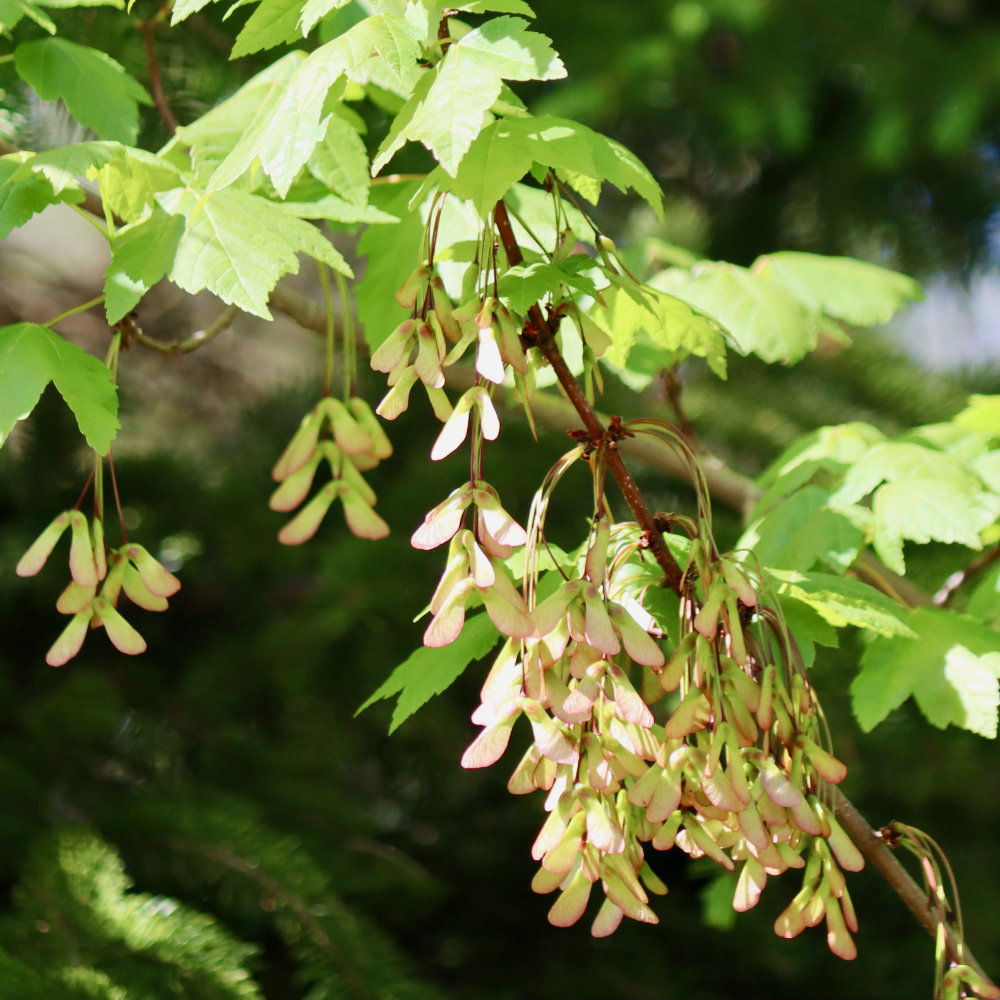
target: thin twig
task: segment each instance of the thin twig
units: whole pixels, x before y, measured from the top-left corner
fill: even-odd
[[[970,579],[990,566],[1000,558],[1000,545],[998,545],[983,555],[978,557],[962,570],[957,571],[949,576],[941,587],[934,595],[932,599],[932,604],[937,607],[947,607],[959,589]]]
[[[154,37],[156,26],[156,18],[139,23],[139,27],[144,39],[151,92],[156,109],[169,132],[173,135],[178,127],[178,123],[171,109],[162,84],[159,63],[155,52]]]
[[[229,327],[239,311],[238,306],[230,305],[205,329],[197,331],[185,339],[169,341],[159,341],[144,334],[134,322],[130,324],[127,333],[128,341],[169,356],[177,356],[190,353],[206,344]]]

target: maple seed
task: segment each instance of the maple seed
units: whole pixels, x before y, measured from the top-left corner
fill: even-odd
[[[79,511],[73,510],[69,516],[71,532],[70,566],[71,574],[75,582],[82,586],[95,586],[99,581],[92,541],[86,517]]]
[[[396,301],[403,308],[410,309],[414,307],[420,290],[426,283],[430,275],[428,267],[418,267],[409,275],[404,283],[395,294]]]
[[[46,654],[46,663],[51,666],[58,667],[63,665],[75,656],[80,650],[87,633],[92,613],[89,607],[76,614],[67,625]]]
[[[69,526],[71,511],[64,511],[55,517],[51,523],[45,528],[20,559],[16,567],[16,574],[23,577],[36,575],[42,568],[62,535]]]

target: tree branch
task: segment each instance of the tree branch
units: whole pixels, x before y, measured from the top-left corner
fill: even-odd
[[[229,327],[239,311],[238,307],[231,305],[225,308],[208,328],[195,332],[186,338],[172,341],[160,341],[145,335],[134,320],[127,320],[125,328],[127,342],[134,343],[168,356],[177,356],[190,353],[206,344]]]
[[[893,890],[931,936],[936,936],[938,927],[938,917],[925,892],[902,865],[885,841],[869,824],[838,787],[831,785],[834,798],[833,803],[836,817],[855,845],[880,873]],[[966,943],[963,950],[966,963],[985,979],[991,979],[979,964]]]
[[[667,547],[662,534],[618,450],[617,441],[609,438],[607,429],[588,402],[566,365],[561,353],[555,343],[551,326],[536,302],[529,311],[529,321],[538,332],[532,340],[553,369],[562,388],[595,445],[606,441],[606,462],[639,526],[648,542],[649,549],[663,571],[666,584],[678,594],[682,592],[683,571]],[[515,266],[524,260],[513,232],[504,202],[500,200],[494,209],[494,218],[509,264]]]
[[[1000,544],[983,555],[976,558],[965,568],[950,575],[939,590],[933,595],[932,604],[937,607],[947,607],[958,590],[971,578],[986,569],[1000,558]]]
[[[832,786],[834,796],[834,809],[839,821],[852,840],[931,935],[936,936],[938,929],[938,919],[925,894],[851,802],[838,787]],[[591,438],[596,441],[606,438],[606,431],[569,371],[553,338],[551,328],[536,303],[529,312],[530,321],[543,332],[534,342],[552,366],[560,383]],[[608,463],[641,527],[646,528],[645,519],[652,521],[649,510],[616,450],[608,449]],[[497,205],[494,217],[509,263],[513,266],[521,262],[522,256],[509,222],[504,204],[501,200]],[[966,947],[965,955],[967,963],[985,978],[989,979]],[[653,531],[662,544],[662,536],[653,524]]]
[[[923,891],[841,790],[833,787],[835,815],[852,840],[931,935],[937,933],[937,921]],[[603,438],[606,418],[592,409],[563,362],[560,383],[567,392],[570,403],[539,392],[532,401],[533,413],[549,425],[571,430],[581,421],[594,439]],[[732,505],[746,516],[759,494],[753,481],[729,469],[717,459],[701,457],[700,462],[712,495]],[[269,305],[296,321],[302,327],[326,335],[326,313],[303,296],[278,286],[270,294]],[[684,475],[683,466],[666,444],[650,438],[633,438],[621,442],[621,449],[676,477]],[[863,553],[857,564],[868,569],[869,582],[888,578],[897,592],[891,596],[904,597],[910,605],[930,603],[930,599],[905,579],[889,572],[870,553]],[[618,481],[618,468],[625,473],[623,492],[637,500],[651,525],[651,516],[617,449],[608,449],[609,466]],[[501,201],[496,218],[503,239],[506,224],[505,250],[512,266],[522,259]],[[166,354],[187,353],[182,345],[205,343],[207,331],[167,345],[144,337],[138,342]],[[98,195],[88,195],[80,206],[103,220],[103,206]],[[229,325],[237,310],[230,305],[208,330]],[[548,330],[548,324],[536,303],[529,314],[539,330]],[[985,978],[989,979],[966,945],[966,962]],[[550,337],[547,359],[563,361]],[[21,151],[0,139],[0,155]],[[459,382],[469,375],[450,369],[448,382]],[[1000,559],[1000,546],[983,559]],[[663,540],[655,526],[651,538]],[[971,565],[963,574],[976,571]]]

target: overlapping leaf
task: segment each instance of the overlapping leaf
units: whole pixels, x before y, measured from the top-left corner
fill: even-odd
[[[970,396],[966,409],[955,416],[954,422],[968,430],[988,433],[993,438],[1000,438],[1000,395],[977,395]]]
[[[157,199],[165,212],[185,218],[185,229],[179,241],[169,277],[180,287],[192,293],[208,288],[222,300],[268,320],[267,297],[281,276],[298,271],[297,252],[305,252],[344,274],[351,275],[350,267],[327,239],[314,227],[279,204],[248,193],[230,189],[203,194],[186,187],[158,195]]]
[[[943,728],[952,724],[994,739],[997,735],[998,679],[1000,675],[1000,634],[967,616],[936,608],[919,608],[908,618],[914,637],[878,638],[868,646],[862,658],[860,672],[851,685],[853,711],[862,729],[869,731],[909,697],[914,697],[921,711],[933,725]]]
[[[675,364],[689,355],[704,357],[719,377],[725,377],[725,344],[718,324],[679,299],[655,287],[619,282],[600,290],[600,301],[596,301],[587,311],[592,319],[611,336],[612,345],[606,355],[607,361],[619,367],[625,367],[631,349],[640,339],[655,345],[663,351],[662,365]]]
[[[305,34],[298,26],[304,0],[262,0],[252,13],[237,37],[232,49],[230,58],[237,58],[280,45],[294,42]]]
[[[819,334],[819,319],[781,287],[747,269],[726,263],[704,262],[689,270],[673,269],[663,272],[654,279],[657,285],[717,320],[726,330],[734,348],[744,355],[754,353],[767,362],[795,363],[816,347]]]
[[[106,273],[104,289],[106,314],[109,324],[117,323],[134,308],[149,289],[168,274],[172,268],[176,251],[185,228],[183,217],[169,214],[158,209],[143,220],[123,228],[118,231],[110,265]]]
[[[367,202],[369,187],[369,161],[364,142],[357,129],[342,114],[330,114],[325,135],[313,151],[307,163],[309,173],[332,191],[336,192],[347,201],[362,205]]]
[[[786,251],[766,255],[757,259],[752,268],[754,273],[779,285],[811,311],[824,314],[856,326],[884,325],[904,304],[924,297],[920,285],[910,277],[872,264],[850,258]]]
[[[39,324],[20,323],[0,329],[0,444],[5,439],[16,422],[30,414],[48,383],[52,381],[74,414],[78,425],[89,445],[101,454],[106,454],[119,426],[117,419],[117,394],[108,369],[101,361]]]
[[[144,88],[115,60],[103,52],[60,38],[48,38],[21,43],[15,50],[14,61],[18,74],[45,100],[62,100],[74,118],[102,138],[134,145],[138,130],[138,105],[153,103]]]
[[[781,595],[783,607],[786,601],[798,601],[814,609],[827,622],[837,628],[850,625],[872,631],[880,635],[913,637],[914,633],[905,620],[905,613],[898,604],[868,585],[856,579],[815,572],[768,570],[776,591]]]
[[[931,541],[956,542],[975,548],[981,548],[980,533],[1000,515],[1000,500],[985,489],[985,484],[968,463],[944,452],[912,442],[884,442],[874,446],[849,468],[840,487],[831,498],[833,504],[852,503],[871,493],[874,518],[873,544],[876,552],[889,568],[898,573],[905,572],[902,544],[903,539],[924,543]]]
[[[842,572],[850,566],[865,540],[864,532],[843,512],[829,508],[829,492],[816,486],[807,486],[779,503],[751,525],[736,545],[736,549],[751,548],[763,566],[808,571],[818,562]]]
[[[382,69],[382,77],[387,71],[401,90],[408,92],[420,72],[416,62],[419,51],[419,40],[405,18],[384,14],[375,14],[363,20],[335,39],[317,49],[301,62],[288,77],[286,86],[277,88],[266,105],[258,108],[249,126],[244,128],[213,175],[209,186],[214,190],[230,185],[257,159],[279,193],[284,197],[295,177],[310,158],[329,127],[328,117],[323,114],[330,89],[345,75],[363,83],[372,64],[377,63]]]
[[[579,265],[592,266],[592,260],[584,255],[578,255],[578,259],[559,262],[538,262],[516,266],[505,272],[499,284],[500,297],[517,313],[524,315],[531,305],[542,300],[548,293],[553,292],[562,284],[576,292],[591,294],[595,289],[593,280],[585,275],[579,274],[576,269]]]
[[[504,16],[489,20],[451,45],[441,62],[428,74],[427,83],[418,89],[402,108],[373,161],[372,170],[376,174],[407,141],[418,141],[431,150],[446,173],[454,177],[463,158],[486,123],[485,115],[501,93],[503,80],[549,80],[564,77],[567,71],[546,36],[528,30],[522,18]]]
[[[878,489],[873,500],[874,526],[873,547],[887,567],[898,573],[905,572],[902,543],[904,539],[922,543],[933,541],[961,544],[977,550],[983,546],[979,534],[1000,516],[1000,496],[982,491],[971,492],[961,484],[932,479],[913,479],[905,482],[889,483]]]
[[[328,13],[346,6],[349,0],[306,0],[302,8],[298,26],[303,36],[307,35],[312,28]]]
[[[32,171],[23,154],[0,157],[0,238],[24,224],[34,215],[49,206],[63,201],[74,203],[83,200],[83,192],[76,186],[56,192],[50,180],[43,175]]]
[[[285,87],[305,58],[302,52],[292,52],[273,63],[253,77],[231,96],[190,125],[181,127],[164,151],[168,156],[173,151],[185,147],[189,148],[190,164],[199,180],[207,180],[227,158],[231,158],[241,143],[250,150],[248,158],[240,157],[241,169],[230,177],[233,181],[245,171],[253,160],[253,145],[267,134],[272,115],[284,93]]]
[[[139,149],[122,146],[117,146],[109,160],[102,166],[100,172],[101,186],[107,208],[117,216],[127,222],[132,222],[142,217],[155,203],[155,195],[159,192],[169,190],[180,185],[180,173],[172,164],[155,154]]]
[[[464,156],[453,180],[442,178],[443,185],[460,197],[471,201],[482,215],[488,212],[509,187],[530,171],[535,163],[555,169],[564,174],[591,178],[598,187],[606,180],[622,191],[633,189],[651,205],[659,215],[662,211],[662,193],[657,182],[637,158],[622,145],[576,122],[551,116],[505,117],[486,126]]]
[[[125,6],[124,0],[0,0],[0,31],[9,35],[11,31],[22,19],[27,18],[53,36],[56,32],[56,26],[43,8],[62,9],[77,7],[108,6],[123,10]]]

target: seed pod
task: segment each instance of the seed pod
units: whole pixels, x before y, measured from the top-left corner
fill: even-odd
[[[426,267],[420,266],[410,273],[403,284],[395,294],[396,301],[402,308],[411,309],[415,306],[417,297],[430,275],[430,270]]]
[[[35,575],[41,570],[59,540],[70,524],[71,511],[65,511],[56,516],[46,527],[22,556],[17,565],[15,571],[17,575],[22,577]]]
[[[548,917],[549,922],[555,926],[564,927],[574,924],[582,915],[586,908],[593,883],[587,880],[582,870],[578,870],[568,882],[549,912]]]

